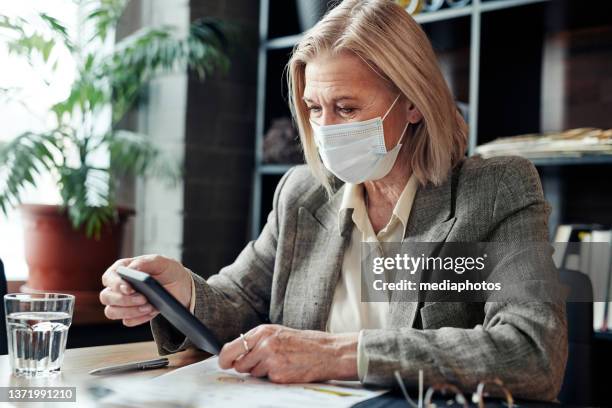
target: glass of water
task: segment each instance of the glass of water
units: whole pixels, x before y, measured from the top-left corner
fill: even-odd
[[[47,377],[59,373],[65,350],[68,330],[71,325],[75,296],[66,294],[44,293],[27,294],[21,293],[4,295],[7,330],[9,359],[13,373],[18,376],[33,377]]]

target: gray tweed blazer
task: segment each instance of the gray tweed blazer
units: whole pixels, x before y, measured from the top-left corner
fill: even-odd
[[[555,400],[562,382],[567,356],[567,332],[564,303],[507,302],[465,303],[437,302],[392,302],[388,328],[364,331],[361,339],[369,362],[363,383],[387,386],[394,385],[393,371],[398,369],[406,380],[416,380],[419,369],[423,369],[427,383],[450,381],[472,391],[481,379],[500,377],[517,397],[544,400]],[[351,209],[338,214],[343,186],[330,199],[305,166],[296,166],[286,173],[279,183],[274,196],[273,208],[258,239],[247,244],[234,262],[206,280],[194,273],[196,289],[195,315],[215,332],[220,341],[227,342],[259,324],[274,323],[298,329],[325,330],[331,303],[341,267],[345,248],[351,235]],[[474,157],[463,161],[443,185],[419,187],[404,236],[407,242],[517,242],[548,241],[547,221],[550,208],[544,199],[537,172],[529,161],[516,157],[485,159]],[[161,354],[172,353],[190,346],[190,342],[159,315],[152,322],[152,330]],[[521,273],[510,267],[506,274]]]

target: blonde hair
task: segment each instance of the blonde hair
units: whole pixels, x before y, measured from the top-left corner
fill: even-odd
[[[306,105],[302,99],[305,86],[305,68],[307,63],[322,52],[350,51],[356,54],[377,73],[392,83],[410,101],[417,107],[424,119],[414,125],[411,137],[404,141],[411,152],[410,164],[413,172],[422,186],[430,182],[437,185],[445,181],[451,169],[464,156],[467,142],[467,126],[457,109],[452,95],[439,68],[436,56],[426,35],[419,25],[409,14],[392,0],[344,0],[324,16],[314,27],[309,30],[294,48],[287,66],[288,76],[289,105],[294,119],[298,127],[306,161],[313,173],[329,193],[332,194],[331,177],[320,160],[313,137]]]

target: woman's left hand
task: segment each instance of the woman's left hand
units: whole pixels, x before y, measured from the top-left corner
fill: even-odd
[[[224,345],[219,356],[219,364],[222,369],[234,368],[237,372],[248,373],[257,377],[267,376],[271,381],[278,383],[290,383],[324,381],[333,379],[340,380],[357,380],[357,333],[334,334],[318,331],[292,329],[283,326],[266,324],[258,326],[244,335],[250,352],[246,353],[243,341],[240,337]]]

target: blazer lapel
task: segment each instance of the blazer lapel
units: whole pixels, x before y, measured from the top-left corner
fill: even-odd
[[[413,242],[443,242],[446,238],[454,221],[452,206],[452,191],[450,178],[446,182],[439,186],[428,185],[419,189],[416,194],[413,206],[410,215],[404,241]]]
[[[410,215],[402,247],[402,252],[415,257],[423,256],[427,257],[439,251],[441,245],[446,239],[455,221],[452,209],[452,176],[447,181],[439,186],[428,185],[420,188],[417,192]],[[409,291],[405,292],[399,291],[394,291],[391,298],[389,327],[413,327],[418,310],[421,293]],[[415,275],[415,281],[418,286],[422,276],[422,271],[418,271]]]
[[[343,188],[341,188],[322,206],[313,214],[304,206],[299,208],[295,246],[292,265],[284,307],[283,321],[286,326],[303,329],[325,330],[326,325],[335,289],[342,266],[345,249],[350,240],[352,227],[351,210],[343,210],[339,217],[338,210],[340,206]]]
[[[298,210],[296,238],[291,270],[284,302],[283,324],[300,329],[325,330],[326,325],[335,289],[342,266],[345,250],[351,237],[352,227],[352,210],[345,210],[338,213],[344,187],[342,187],[322,206],[314,214],[307,209],[311,206],[307,203]],[[423,255],[428,256],[436,250],[435,245],[413,245],[419,243],[441,243],[445,241],[455,221],[452,211],[452,182],[448,181],[439,186],[428,186],[420,188],[417,192],[408,222],[404,242],[405,249],[418,251],[415,256]],[[389,327],[412,327],[418,310],[418,293],[402,295],[400,291],[395,291],[391,298]],[[318,195],[312,198],[312,202],[320,202],[325,199]]]

